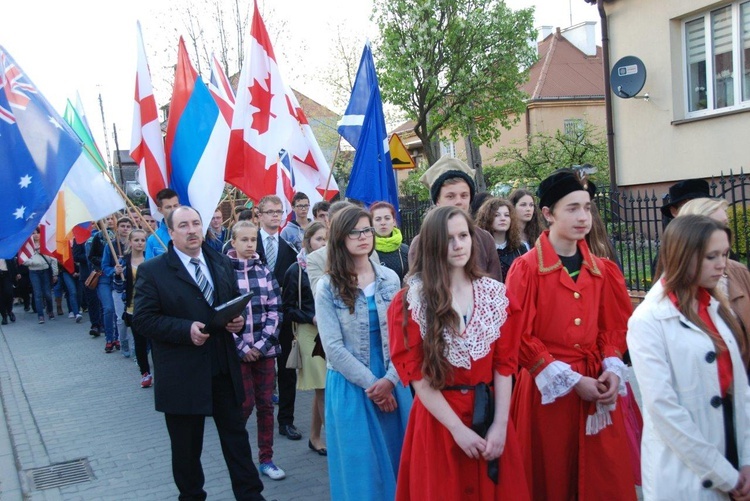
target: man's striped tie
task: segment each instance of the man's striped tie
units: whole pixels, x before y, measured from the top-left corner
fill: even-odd
[[[195,266],[195,273],[196,281],[204,297],[209,304],[209,305],[213,305],[214,300],[213,297],[213,289],[211,285],[206,277],[202,272],[200,264],[200,260],[196,258],[190,259],[190,263]]]
[[[276,240],[274,236],[269,236],[264,242],[266,247],[265,251],[267,263],[268,268],[273,272],[276,264],[277,258],[278,249]]]

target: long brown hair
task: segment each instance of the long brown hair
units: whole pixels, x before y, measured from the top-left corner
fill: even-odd
[[[606,226],[595,203],[592,201],[590,208],[591,217],[592,221],[591,230],[587,233],[585,238],[591,253],[600,258],[606,258],[614,262],[618,262],[615,250],[607,233]]]
[[[531,191],[519,188],[515,190],[510,194],[509,199],[514,206],[525,196],[530,196],[534,202],[534,214],[529,222],[525,226],[524,231],[528,239],[528,243],[530,247],[534,246],[536,241],[544,230],[545,226],[538,204],[538,200]]]
[[[677,298],[679,311],[691,322],[702,330],[710,337],[718,351],[724,350],[724,344],[719,335],[712,332],[699,316],[697,310],[694,306],[699,286],[697,284],[709,239],[717,231],[726,232],[726,228],[720,223],[705,216],[693,215],[684,215],[674,219],[665,230],[659,256],[659,266],[663,271],[665,295],[673,292]],[[738,322],[731,312],[727,298],[715,287],[708,292],[719,301],[718,315],[729,327],[738,343],[743,362],[748,360],[747,345]]]
[[[467,222],[472,244],[471,255],[464,268],[471,281],[483,275],[477,264],[477,248],[475,244],[475,225],[467,213],[457,207],[436,207],[427,214],[421,227],[414,264],[410,271],[409,276],[415,275],[420,277],[422,282],[422,300],[425,307],[427,328],[423,341],[423,355],[422,373],[432,388],[442,389],[452,377],[452,367],[446,358],[447,344],[444,335],[444,329],[458,336],[459,318],[452,306],[451,281],[450,268],[447,257],[449,241],[447,226],[449,220],[454,217],[463,217]],[[404,311],[404,319],[408,320],[408,312]],[[408,339],[404,340],[408,349]]]
[[[302,246],[305,250],[307,254],[313,252],[310,244],[312,239],[318,231],[322,229],[326,229],[325,224],[317,221],[310,223],[304,233],[302,242]]]
[[[482,205],[478,211],[476,217],[476,222],[477,226],[487,231],[494,236],[493,224],[497,212],[500,207],[508,207],[510,218],[510,225],[506,233],[507,248],[513,250],[520,248],[522,246],[521,239],[520,223],[519,223],[514,205],[508,200],[503,198],[493,197],[487,199]]]
[[[330,281],[334,290],[348,307],[350,314],[354,313],[356,299],[358,294],[358,281],[353,258],[346,247],[349,232],[353,230],[361,218],[366,217],[372,227],[372,215],[360,206],[350,205],[337,212],[330,221],[329,237],[327,248],[327,272],[330,276]],[[374,231],[371,236],[374,249]]]

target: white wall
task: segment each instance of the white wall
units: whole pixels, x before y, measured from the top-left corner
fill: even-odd
[[[647,80],[641,94],[648,93],[651,99],[621,99],[613,95],[617,181],[621,186],[672,181],[687,178],[706,177],[732,169],[736,172],[742,167],[747,168],[750,157],[750,109],[691,121],[685,121],[682,19],[710,7],[725,5],[730,2],[710,2],[703,0],[619,0],[606,4],[610,33],[610,58],[612,66],[621,58],[628,55],[638,56],[647,68]]]

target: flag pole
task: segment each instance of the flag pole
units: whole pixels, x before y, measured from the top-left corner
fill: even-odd
[[[113,245],[108,232],[108,228],[102,229],[97,220],[97,226],[102,233],[103,233],[106,240],[108,246],[113,256],[117,256]]]
[[[126,207],[133,208],[142,220],[143,217],[139,208],[133,203],[107,170],[103,169],[101,171],[107,178],[126,203]],[[167,245],[159,238],[154,229],[152,229],[150,225],[145,225],[148,227],[146,231],[155,236],[156,240],[162,245],[165,250],[167,249]],[[93,156],[93,153],[88,145],[84,144],[83,147],[89,154]]]
[[[325,187],[323,198],[327,202],[327,195],[332,177],[332,175],[337,158],[338,154],[340,150],[340,145],[341,135],[338,135],[337,145],[331,165],[329,171],[329,173]]]

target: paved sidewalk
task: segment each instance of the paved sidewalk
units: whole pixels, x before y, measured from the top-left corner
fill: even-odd
[[[140,376],[133,358],[126,359],[118,353],[104,354],[104,336],[94,339],[88,336],[88,323],[77,324],[71,319],[59,317],[42,325],[36,324],[36,316],[17,306],[15,310],[18,322],[0,328],[0,433],[0,497],[1,501],[30,500],[165,500],[178,498],[172,479],[169,443],[163,415],[154,411],[153,389],[140,389]],[[274,481],[262,476],[265,485],[264,496],[270,500],[327,500],[329,495],[326,459],[309,450],[307,444],[312,392],[297,392],[296,424],[303,433],[302,441],[292,442],[275,432],[274,461],[288,473],[286,480]],[[87,458],[95,478],[87,482],[44,490],[30,490],[27,470],[81,458]],[[202,460],[209,500],[230,500],[234,498],[213,421],[207,419]],[[247,422],[253,453],[257,454],[255,415]]]

